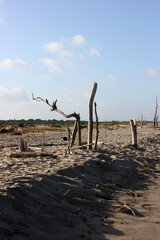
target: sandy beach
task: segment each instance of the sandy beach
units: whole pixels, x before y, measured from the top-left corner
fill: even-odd
[[[8,134],[0,134],[0,240],[21,240],[25,239],[44,240],[70,240],[75,239],[100,240],[104,239],[117,240],[156,240],[160,239],[160,145],[160,128],[155,129],[150,125],[137,128],[138,138],[138,148],[131,147],[131,133],[129,125],[118,125],[105,128],[100,128],[98,149],[94,151],[90,151],[86,149],[73,149],[70,154],[65,155],[65,151],[67,147],[67,142],[62,142],[61,138],[67,135],[67,131],[61,132],[44,132],[44,138],[42,133],[31,133],[20,136]],[[52,153],[56,158],[50,156],[21,158],[12,158],[8,157],[9,153],[19,151],[16,147],[18,143],[18,139],[23,138],[27,143],[30,151],[42,152],[42,137],[44,142],[43,152]],[[82,130],[82,141],[86,143],[87,137],[87,130]]]

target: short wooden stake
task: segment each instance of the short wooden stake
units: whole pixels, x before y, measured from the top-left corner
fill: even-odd
[[[132,138],[132,145],[135,147],[137,147],[137,136],[136,123],[136,119],[133,120],[132,118],[130,121],[131,128]]]
[[[22,152],[26,152],[27,150],[27,142],[23,142],[25,141],[23,139],[19,139],[19,151]]]

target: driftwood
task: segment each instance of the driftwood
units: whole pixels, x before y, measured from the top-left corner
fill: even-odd
[[[99,135],[98,124],[98,119],[96,107],[96,105],[97,107],[96,102],[94,102],[95,115],[96,121],[96,138],[95,139],[94,150],[97,149],[98,133]]]
[[[73,146],[75,142],[76,135],[77,131],[77,122],[76,120],[74,126],[73,131],[72,138],[71,142],[70,147],[74,147]]]
[[[137,135],[136,124],[136,120],[134,119],[135,120],[131,119],[130,122],[131,127],[132,139],[132,145],[135,147],[137,147]]]
[[[66,114],[57,108],[57,100],[54,101],[52,105],[51,105],[47,99],[45,101],[44,99],[40,97],[37,97],[35,98],[32,92],[32,99],[38,101],[42,101],[44,102],[51,107],[51,111],[55,111],[57,112],[66,118],[70,118],[72,117],[76,118],[76,120],[78,128],[79,136],[78,134],[79,140],[79,145],[81,145],[81,133],[80,118],[80,114],[74,113],[76,112],[66,115],[68,114]],[[72,142],[74,142],[73,140]]]
[[[41,150],[41,154],[44,150],[44,135],[43,133],[42,137]]]
[[[91,94],[89,100],[89,106],[88,121],[88,142],[89,146],[88,149],[90,150],[92,149],[92,145],[90,145],[92,142],[93,124],[93,103],[97,88],[97,83],[95,82],[93,86]]]
[[[70,150],[80,149],[84,149],[82,148],[85,147],[90,146],[96,144],[94,143],[89,143],[91,144],[86,144],[79,146],[70,148]]]
[[[9,153],[8,156],[8,157],[13,158],[25,158],[34,157],[32,158],[37,157],[45,157],[49,156],[53,158],[57,158],[59,156],[55,155],[51,154],[53,153],[46,153],[40,152],[42,153],[32,152],[11,152],[13,153]]]
[[[141,129],[143,126],[143,113],[141,116]]]
[[[80,119],[80,117],[78,121],[77,119],[77,124],[78,134],[79,146],[81,146],[81,130]]]
[[[156,97],[156,103],[154,117],[153,122],[153,126],[155,129],[158,125],[158,119],[157,115],[158,105],[158,100],[157,102],[158,97]]]
[[[22,152],[27,152],[27,141],[26,143],[23,139],[19,139],[19,151]]]
[[[130,207],[126,204],[124,204],[124,208],[125,207],[130,210],[133,215],[133,216],[137,217],[137,216],[131,207]]]
[[[65,154],[69,153],[70,155],[70,149],[71,135],[71,129],[70,131],[69,127],[67,127],[68,133],[68,141],[67,148]]]

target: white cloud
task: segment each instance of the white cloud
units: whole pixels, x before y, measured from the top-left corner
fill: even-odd
[[[3,102],[11,102],[9,103],[24,101],[28,101],[28,97],[24,89],[20,88],[8,89],[6,87],[2,86],[0,86],[0,100],[1,104]]]
[[[85,38],[81,35],[75,35],[72,39],[71,41],[72,45],[77,46],[81,46],[86,42]]]
[[[98,50],[94,48],[91,48],[89,51],[90,55],[93,56],[100,56],[100,54]]]
[[[63,58],[68,57],[72,57],[73,55],[73,53],[72,52],[67,50],[63,44],[56,42],[51,42],[47,44],[42,45],[44,46],[42,47],[50,51],[51,52],[56,53],[61,57]]]
[[[106,78],[107,80],[107,84],[111,84],[113,82],[118,80],[119,79],[113,76],[114,75],[109,74],[109,76],[108,74]]]
[[[63,68],[61,64],[59,62],[49,58],[44,58],[39,60],[47,66],[55,70],[60,73],[61,72]]]
[[[78,57],[82,60],[86,57],[82,54],[79,54]]]
[[[150,77],[155,77],[159,75],[160,75],[160,69],[152,68],[153,67],[148,67],[147,71],[147,75]]]
[[[12,60],[8,58],[9,59],[4,59],[4,60],[0,62],[0,67],[2,68],[9,69],[17,67],[25,68],[28,67],[27,63],[26,63],[20,59],[18,59]]]

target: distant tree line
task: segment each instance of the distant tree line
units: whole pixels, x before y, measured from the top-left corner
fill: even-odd
[[[37,119],[32,119],[24,120],[26,119],[16,120],[11,119],[9,120],[0,120],[0,127],[2,127],[8,125],[15,126],[24,124],[22,125],[34,125],[41,124],[48,125],[46,124],[53,125],[51,124],[60,125],[70,125],[74,124],[74,120],[58,120],[54,119],[50,120],[51,119],[47,120]],[[82,124],[86,124],[88,122],[86,121],[82,121]]]
[[[22,125],[38,125],[36,124],[43,125],[48,125],[46,124],[53,125],[51,124],[58,125],[72,125],[74,124],[74,120],[58,120],[54,119],[50,120],[35,119],[31,119],[25,120],[26,119],[16,120],[11,119],[9,120],[0,120],[0,127],[3,127],[7,125],[15,126]],[[129,122],[127,121],[118,121],[115,120],[111,121],[103,121],[98,123],[110,125],[121,124],[129,124]],[[87,125],[87,121],[81,121],[82,126],[83,125]],[[151,121],[144,121],[144,123],[148,123]]]

